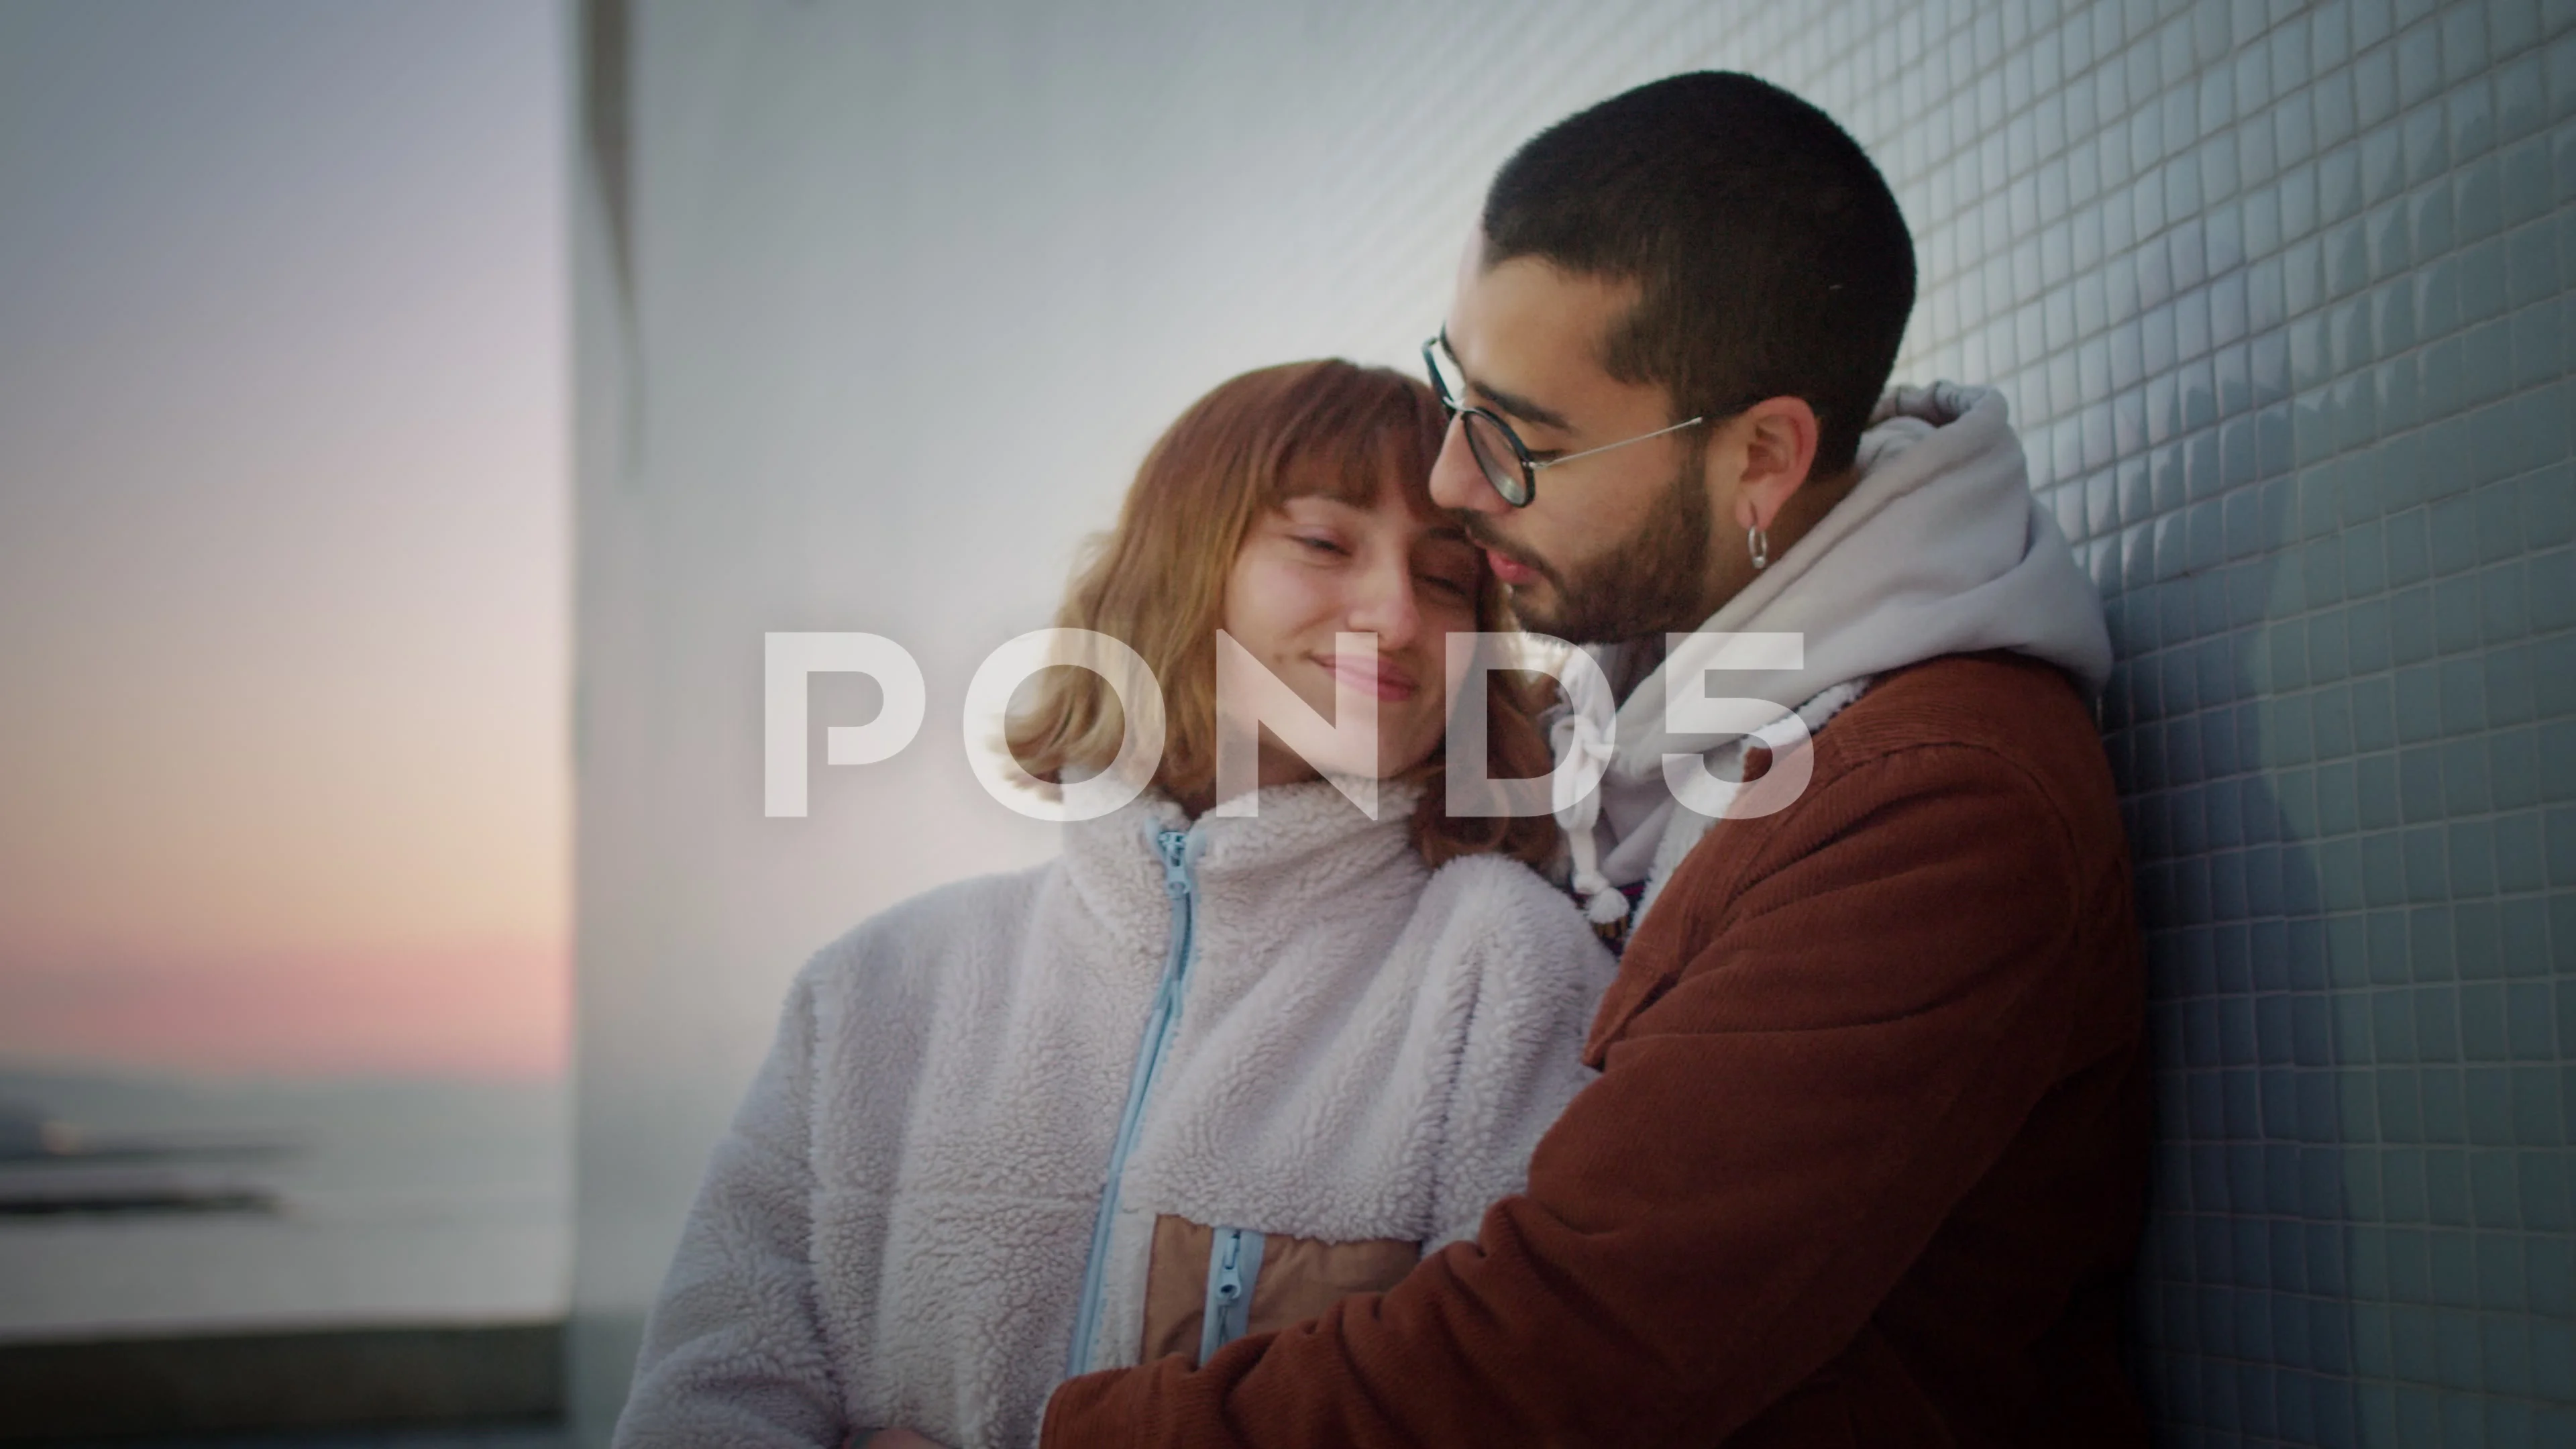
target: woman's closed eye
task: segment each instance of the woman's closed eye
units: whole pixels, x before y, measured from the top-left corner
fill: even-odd
[[[1338,540],[1327,535],[1309,534],[1296,534],[1291,536],[1302,549],[1320,556],[1348,557],[1351,551]]]

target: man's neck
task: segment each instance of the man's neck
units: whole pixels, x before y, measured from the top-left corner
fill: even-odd
[[[1614,701],[1622,706],[1636,688],[1662,664],[1667,651],[1666,636],[1659,633],[1606,646],[1601,649],[1601,661],[1609,680]]]
[[[1844,499],[1858,486],[1861,475],[1855,466],[1828,477],[1810,479],[1785,501],[1769,530],[1770,556],[1776,559],[1811,531]]]

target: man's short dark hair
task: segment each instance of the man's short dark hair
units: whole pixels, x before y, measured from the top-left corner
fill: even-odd
[[[1865,421],[1886,383],[1915,297],[1912,242],[1894,198],[1867,154],[1830,117],[1794,95],[1745,74],[1700,71],[1642,85],[1566,119],[1530,140],[1497,172],[1483,209],[1484,266],[1531,255],[1578,275],[1634,280],[1642,290],[1635,312],[1606,339],[1606,369],[1621,381],[1663,383],[1681,416],[1729,416],[1769,396],[1799,396],[1820,416],[1819,476],[1849,468]]]

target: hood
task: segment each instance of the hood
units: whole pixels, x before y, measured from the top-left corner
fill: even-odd
[[[1889,392],[1874,412],[1855,460],[1862,476],[1854,490],[1685,641],[1618,706],[1598,810],[1604,873],[1617,885],[1644,879],[1659,835],[1674,806],[1663,784],[1662,757],[1736,750],[1742,736],[1676,733],[1665,728],[1666,680],[1715,666],[1710,695],[1770,701],[1783,715],[1832,691],[1845,704],[1874,676],[1947,654],[2004,649],[2054,663],[2096,694],[2108,678],[2112,654],[2098,596],[2050,515],[2030,493],[2025,458],[2000,393],[1938,382]],[[1738,633],[1802,634],[1803,648],[1793,665],[1774,650],[1723,649],[1711,636]],[[1574,709],[1558,735],[1595,735],[1610,702],[1595,691],[1575,691]]]
[[[2058,665],[2095,694],[2109,677],[2111,650],[2097,591],[2076,563],[2053,518],[2029,491],[2025,458],[1999,392],[1938,383],[1894,390],[1883,398],[1858,449],[1861,480],[1849,495],[1701,627],[1701,635],[1746,632],[1803,634],[1803,660],[1795,667],[1725,668],[1710,692],[1773,702],[1784,712],[1832,687],[1949,654],[2001,649]],[[1664,729],[1665,679],[1680,670],[1710,666],[1720,651],[1703,637],[1681,648],[1634,691],[1618,710],[1613,775],[1658,780],[1666,753],[1706,754],[1732,737],[1676,735]]]

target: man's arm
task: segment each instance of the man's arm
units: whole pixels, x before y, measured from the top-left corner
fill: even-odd
[[[1355,1296],[1299,1328],[1237,1341],[1194,1372],[1173,1360],[1069,1381],[1050,1402],[1043,1444],[1210,1446],[1708,1442],[1738,1428],[1843,1350],[2063,1071],[2067,1038],[2093,963],[2074,960],[2081,885],[2068,825],[2039,784],[2001,755],[1968,746],[1924,746],[1854,766],[1772,820],[1723,825],[1684,866],[1633,947],[1606,1009],[1603,1073],[1538,1145],[1527,1193],[1494,1206],[1474,1242],[1450,1245],[1385,1294]]]

